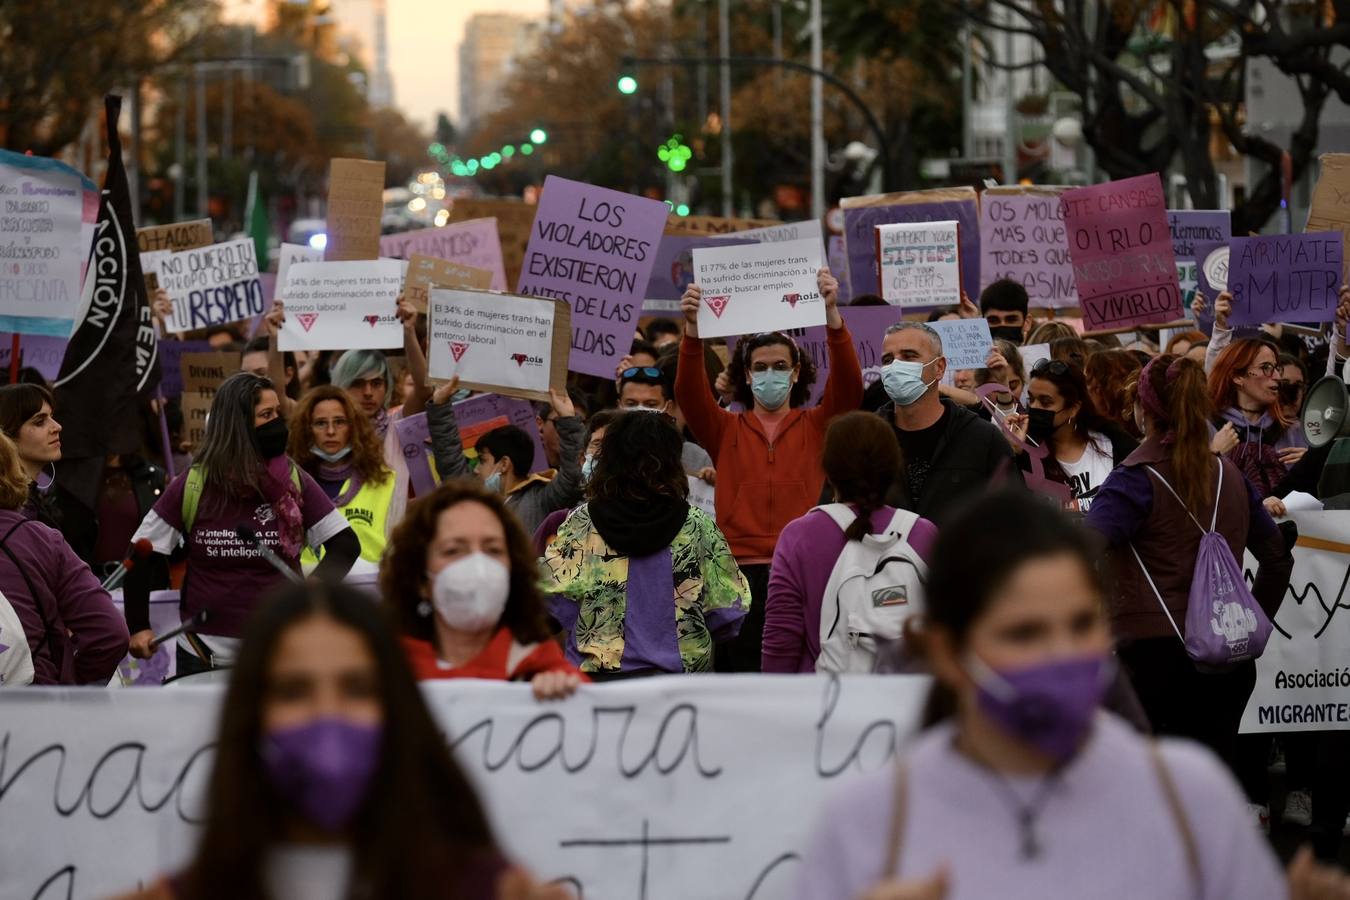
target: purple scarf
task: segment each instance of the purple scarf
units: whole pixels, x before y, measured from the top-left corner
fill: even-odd
[[[363,478],[357,473],[349,455],[347,460],[336,463],[330,463],[320,460],[318,468],[318,476],[320,480],[340,485],[349,481],[346,491],[340,491],[333,501],[334,507],[341,508],[351,501],[361,489],[363,485]]]
[[[267,461],[266,470],[261,484],[264,496],[277,516],[279,541],[284,556],[290,560],[298,559],[302,548],[304,531],[300,492],[291,477],[291,460],[284,454]]]

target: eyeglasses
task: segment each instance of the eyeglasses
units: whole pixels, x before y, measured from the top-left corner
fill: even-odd
[[[658,379],[662,378],[662,373],[660,369],[653,367],[632,367],[622,371],[620,375],[621,379],[629,379],[641,375],[650,378]]]
[[[1068,373],[1070,366],[1062,360],[1042,359],[1035,364],[1032,370],[1033,377],[1043,373],[1058,377],[1062,377]]]
[[[350,422],[344,418],[337,418],[335,419],[321,419],[313,420],[312,425],[313,430],[322,432],[332,430],[338,430],[349,427]]]
[[[1276,373],[1280,371],[1281,367],[1276,364],[1267,362],[1254,368],[1262,377],[1273,377]],[[1247,374],[1253,374],[1252,370],[1248,369]]]

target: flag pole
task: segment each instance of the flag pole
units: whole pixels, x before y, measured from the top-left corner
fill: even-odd
[[[11,344],[11,359],[9,377],[9,384],[17,384],[19,375],[21,359],[21,335],[17,332],[12,335]]]

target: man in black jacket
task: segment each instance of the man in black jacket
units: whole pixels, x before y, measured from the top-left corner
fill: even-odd
[[[876,412],[890,422],[902,449],[903,469],[888,494],[886,503],[915,512],[941,527],[964,497],[996,483],[1024,483],[1010,446],[998,428],[963,407],[939,395],[939,385],[947,369],[941,339],[936,330],[917,322],[902,322],[888,327],[883,343],[882,382],[891,401]]]

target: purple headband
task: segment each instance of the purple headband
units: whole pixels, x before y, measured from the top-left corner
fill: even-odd
[[[1164,405],[1152,385],[1151,372],[1163,357],[1156,357],[1143,368],[1138,384],[1138,393],[1141,404],[1145,410],[1160,422],[1168,422],[1168,414]],[[1169,386],[1176,381],[1180,373],[1180,365],[1185,357],[1176,357],[1168,367],[1165,374],[1165,384]]]

